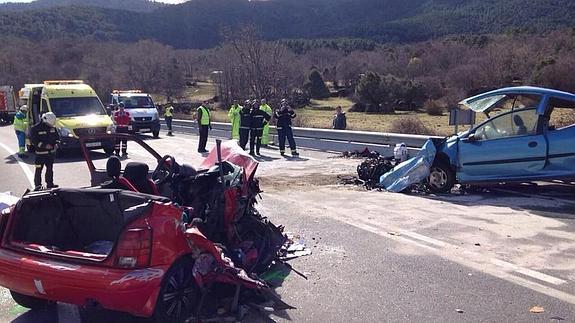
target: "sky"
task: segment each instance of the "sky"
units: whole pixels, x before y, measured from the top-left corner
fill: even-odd
[[[172,4],[185,2],[187,0],[156,0],[157,2],[170,3]],[[35,0],[0,0],[0,3],[13,2],[31,2]]]

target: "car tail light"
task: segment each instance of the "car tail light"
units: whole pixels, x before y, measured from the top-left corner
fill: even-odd
[[[118,243],[116,255],[116,265],[123,268],[144,268],[149,266],[151,258],[152,242],[152,232],[151,228],[135,228],[127,230],[123,233]]]

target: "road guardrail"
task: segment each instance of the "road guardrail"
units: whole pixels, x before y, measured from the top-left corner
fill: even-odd
[[[308,148],[326,151],[334,151],[338,152],[347,151],[362,150],[366,148],[379,152],[385,155],[392,155],[394,146],[399,143],[405,143],[412,155],[418,151],[429,138],[440,138],[442,137],[419,135],[413,135],[359,131],[306,128],[294,127],[293,131],[298,146]],[[231,138],[231,123],[212,122],[212,129],[210,136],[222,138]],[[173,129],[178,132],[189,133],[197,132],[197,122],[192,120],[173,120]],[[275,126],[270,126],[270,139],[273,143],[278,144],[277,133]],[[161,126],[166,127],[163,121]]]

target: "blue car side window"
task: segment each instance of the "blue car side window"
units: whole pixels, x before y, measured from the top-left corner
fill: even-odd
[[[508,137],[522,136],[535,134],[537,130],[537,124],[539,117],[535,108],[527,108],[525,109],[517,110],[495,117],[476,129],[475,134],[475,138],[478,140],[490,140]]]

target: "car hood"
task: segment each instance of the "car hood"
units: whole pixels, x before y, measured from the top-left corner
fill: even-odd
[[[109,116],[105,115],[86,115],[88,116],[83,116],[68,118],[58,118],[56,125],[57,128],[61,128],[74,129],[78,128],[101,127],[106,127],[112,125],[112,122]]]

